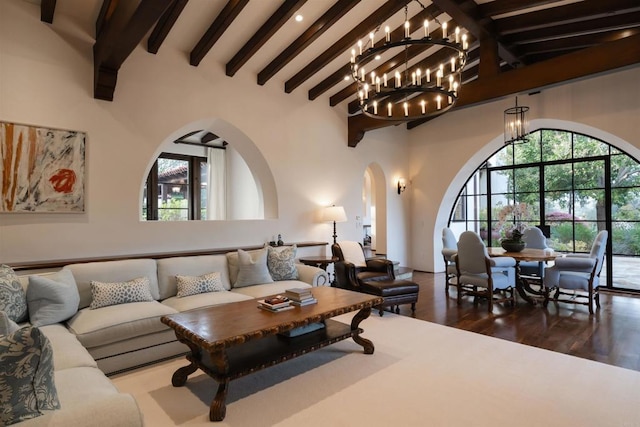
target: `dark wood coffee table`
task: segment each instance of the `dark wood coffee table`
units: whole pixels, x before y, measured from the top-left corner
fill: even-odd
[[[210,421],[222,421],[226,413],[226,397],[230,380],[238,378],[343,340],[350,338],[363,347],[365,354],[374,354],[374,344],[360,335],[363,331],[358,325],[370,315],[371,308],[382,303],[383,299],[375,296],[329,287],[316,287],[311,290],[319,303],[277,313],[269,312],[258,308],[257,299],[226,304],[161,317],[162,322],[173,328],[179,341],[187,345],[191,351],[186,357],[190,364],[177,370],[172,377],[172,386],[179,387],[185,384],[189,375],[200,369],[219,382],[218,390],[210,406]],[[280,334],[316,322],[324,322],[325,328],[291,338]],[[349,325],[330,319],[335,316],[358,310]]]

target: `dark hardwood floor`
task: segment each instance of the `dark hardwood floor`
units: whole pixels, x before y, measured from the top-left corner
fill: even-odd
[[[520,299],[516,307],[495,303],[493,313],[488,313],[486,301],[474,306],[472,297],[465,297],[461,306],[457,305],[455,287],[450,288],[449,297],[445,295],[445,273],[414,272],[414,281],[420,285],[420,293],[414,317],[423,320],[537,347],[635,370],[640,371],[640,297],[601,292],[601,308],[590,316],[586,305],[550,303],[546,310],[540,305],[533,306]],[[402,305],[399,314],[412,316],[409,305]]]

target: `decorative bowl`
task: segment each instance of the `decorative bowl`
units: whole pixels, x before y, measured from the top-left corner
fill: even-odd
[[[501,245],[503,249],[508,252],[519,252],[523,250],[526,246],[526,243],[521,241],[502,240]]]

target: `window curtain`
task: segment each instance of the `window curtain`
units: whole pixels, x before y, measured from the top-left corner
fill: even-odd
[[[221,149],[210,148],[208,151],[208,190],[207,199],[208,203],[207,210],[207,219],[212,220],[226,220],[226,171],[225,150]]]

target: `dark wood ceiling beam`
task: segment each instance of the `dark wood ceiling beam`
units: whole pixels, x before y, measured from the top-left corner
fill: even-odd
[[[640,63],[640,35],[635,35],[554,58],[547,61],[537,63],[501,73],[497,76],[485,79],[477,79],[463,86],[456,108],[467,107],[483,102],[489,101],[516,93],[538,90],[548,86],[554,85]],[[397,124],[399,122],[387,122],[383,120],[371,119],[367,116],[359,115],[348,118],[348,143],[349,147],[355,147],[362,138],[365,132]],[[414,121],[407,124],[408,129],[414,128],[426,121]]]
[[[313,100],[332,87],[340,83],[344,78],[344,76],[349,76],[351,72],[351,64],[347,63],[338,70],[325,79],[309,91],[309,100]],[[425,18],[431,21],[436,17],[442,14],[437,7],[432,5],[422,10],[410,19],[410,28],[422,28]],[[401,39],[404,35],[404,23],[390,33],[390,38],[394,39]],[[341,95],[336,94],[330,98],[330,105],[334,106],[356,91],[352,88],[347,96],[339,99]],[[388,71],[379,71],[376,69],[376,74],[380,75]],[[368,61],[363,61],[361,65],[367,65],[373,58]],[[421,47],[417,54],[422,52],[427,48]],[[411,59],[415,54],[413,51],[409,53]],[[385,68],[383,64],[379,69]]]
[[[522,63],[522,59],[513,53],[502,41],[499,33],[495,27],[494,21],[484,16],[481,12],[477,4],[472,0],[464,0],[461,4],[454,0],[432,0],[432,3],[439,7],[442,11],[446,13],[479,40],[485,40],[489,38],[495,39],[498,45],[499,56],[506,61],[512,64],[518,63]]]
[[[605,31],[630,28],[640,26],[640,11],[630,13],[622,14],[595,19],[565,24],[564,25],[519,32],[510,35],[504,38],[509,44],[514,45],[530,42],[535,42],[549,40],[560,37],[575,36],[585,34],[590,34]]]
[[[480,4],[478,5],[480,11],[483,16],[492,16],[521,11],[533,7],[542,6],[553,3],[555,3],[559,0],[495,0],[488,3]]]
[[[261,27],[234,56],[226,65],[226,75],[231,77],[280,29],[307,0],[285,0],[283,4],[273,13]]]
[[[633,35],[640,34],[640,27],[631,29],[611,31],[594,34],[590,34],[573,37],[568,37],[536,43],[530,43],[522,46],[520,53],[527,55],[558,51],[565,51],[589,47],[599,44],[617,40],[626,37]]]
[[[157,21],[171,3],[172,0],[142,0],[136,1],[119,2],[108,20],[104,21],[100,34],[97,38],[94,47],[94,98],[112,101],[117,79],[118,72],[120,67],[146,34]]]
[[[466,107],[480,103],[494,100],[512,94],[542,89],[549,86],[567,82],[597,74],[640,63],[640,35],[632,36],[577,51],[510,71],[502,73],[498,76],[487,79],[479,79],[464,86],[455,108]],[[408,124],[409,129],[418,125],[417,121]]]
[[[248,4],[249,0],[229,0],[220,13],[190,53],[190,64],[197,67],[204,57],[210,50],[229,27],[244,8]]]
[[[56,0],[41,0],[41,21],[46,22],[52,24],[56,5]]]
[[[172,3],[162,16],[150,35],[147,44],[147,50],[151,53],[156,54],[185,7],[189,0],[174,0]]]
[[[411,0],[388,0],[372,14],[320,55],[285,83],[285,92],[290,93],[334,59],[354,45],[355,41],[364,37],[387,19],[404,7]]]
[[[299,37],[285,49],[262,70],[258,74],[258,84],[263,85],[307,47],[325,32],[361,0],[339,0],[317,20]]]
[[[503,35],[530,30],[549,27],[587,20],[591,20],[608,16],[611,17],[617,14],[628,13],[640,10],[640,2],[637,0],[585,0],[579,2],[566,5],[495,20],[495,28],[497,32]]]

